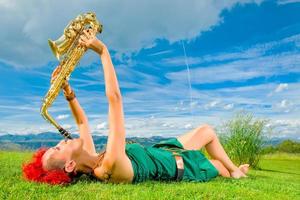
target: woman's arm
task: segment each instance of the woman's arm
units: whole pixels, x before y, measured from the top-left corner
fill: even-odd
[[[109,160],[114,163],[125,155],[125,134],[124,119],[122,98],[118,83],[117,77],[115,71],[109,52],[105,45],[100,40],[96,38],[95,34],[87,31],[84,31],[85,34],[80,38],[80,44],[92,49],[99,54],[102,62],[104,74],[105,84],[105,93],[107,97],[109,106],[108,121],[109,119],[109,132],[107,144],[106,149],[106,155]]]
[[[83,144],[83,148],[87,151],[92,154],[96,154],[96,152],[94,142],[91,133],[87,117],[77,98],[75,98],[70,101],[67,102],[69,102],[69,106],[72,112],[74,118],[79,130],[81,140],[82,138],[84,142]],[[64,90],[66,95],[70,94],[72,90],[70,85],[68,85]]]
[[[113,64],[112,63],[109,52],[105,46],[101,55],[105,79],[106,95],[108,100],[109,108],[108,118],[109,124],[109,132],[107,144],[107,148],[106,150],[109,157],[115,162],[123,156],[125,155],[125,139],[126,135],[125,133],[123,105],[122,98]]]
[[[83,147],[84,149],[92,154],[96,154],[95,146],[92,138],[91,133],[88,122],[88,118],[86,116],[84,111],[76,98],[75,98],[70,101],[69,100],[69,105],[76,123],[79,129],[80,137],[81,138],[82,138],[84,142]],[[63,89],[66,96],[72,92],[72,88],[71,87],[67,81],[66,80]],[[61,69],[61,66],[58,66],[54,71],[52,74],[51,82],[53,82],[59,73]]]

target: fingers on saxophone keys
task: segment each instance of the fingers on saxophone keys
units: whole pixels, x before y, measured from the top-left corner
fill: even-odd
[[[56,75],[56,73],[54,71],[51,76],[51,82],[55,79]]]
[[[94,31],[90,28],[87,29],[83,31],[87,36],[91,36],[93,32]]]
[[[79,45],[85,47],[86,47],[86,42],[82,39],[80,37],[79,41]]]
[[[83,35],[80,36],[80,39],[85,42],[88,42],[89,38],[88,36],[83,34]]]
[[[83,32],[84,34],[80,36],[85,38],[88,39],[89,39],[91,35],[86,31],[88,30],[84,30]]]
[[[87,31],[90,37],[96,36],[95,35],[95,30],[94,30],[90,28],[87,30]]]
[[[53,74],[57,74],[61,69],[61,66],[59,64],[54,71]]]
[[[56,68],[53,72],[51,76],[54,77],[59,73],[60,69],[58,68]]]

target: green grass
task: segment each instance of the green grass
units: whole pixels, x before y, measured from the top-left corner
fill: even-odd
[[[261,170],[250,169],[249,178],[237,180],[226,178],[218,177],[208,182],[203,183],[189,182],[181,182],[177,183],[173,182],[167,183],[151,181],[134,185],[130,184],[104,184],[87,180],[81,180],[77,183],[67,187],[55,186],[33,183],[22,180],[20,166],[23,161],[30,158],[31,153],[25,152],[8,152],[2,151],[0,154],[0,199],[16,199],[20,200],[27,199],[281,199],[300,199],[300,155],[279,154],[268,156],[264,156],[260,164]]]

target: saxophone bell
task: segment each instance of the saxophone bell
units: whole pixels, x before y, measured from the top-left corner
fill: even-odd
[[[70,39],[66,39],[65,35],[62,35],[60,38],[54,41],[50,39],[48,41],[50,47],[53,53],[58,60],[60,60],[61,56],[65,54],[68,50],[72,42]]]

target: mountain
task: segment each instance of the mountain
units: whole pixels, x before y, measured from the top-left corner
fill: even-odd
[[[63,139],[61,135],[57,133],[49,132],[43,132],[45,133],[35,134],[19,135],[9,134],[1,135],[0,138],[0,149],[7,150],[33,150],[37,149],[41,147],[48,147],[55,146],[59,141]],[[146,146],[154,144],[160,141],[165,139],[169,139],[169,138],[158,136],[154,136],[150,137],[132,137],[126,138],[126,143],[136,142]],[[95,144],[96,150],[99,151],[103,149],[107,142],[107,136],[92,135]],[[79,137],[78,135],[74,134],[74,138]]]
[[[55,146],[59,141],[63,139],[61,135],[57,133],[51,132],[43,132],[45,133],[35,134],[20,135],[10,134],[0,135],[0,149],[7,150],[33,150],[37,149],[41,147],[48,147]],[[153,136],[151,137],[130,137],[126,138],[126,142],[128,143],[132,142],[136,142],[146,146],[151,145],[166,139],[169,139],[170,137]],[[95,144],[96,150],[99,151],[103,149],[107,142],[107,136],[93,135],[93,139]],[[271,138],[265,138],[264,146],[268,146],[270,145],[275,146],[289,138],[278,138],[275,137]],[[73,134],[74,138],[79,136],[75,134]]]

